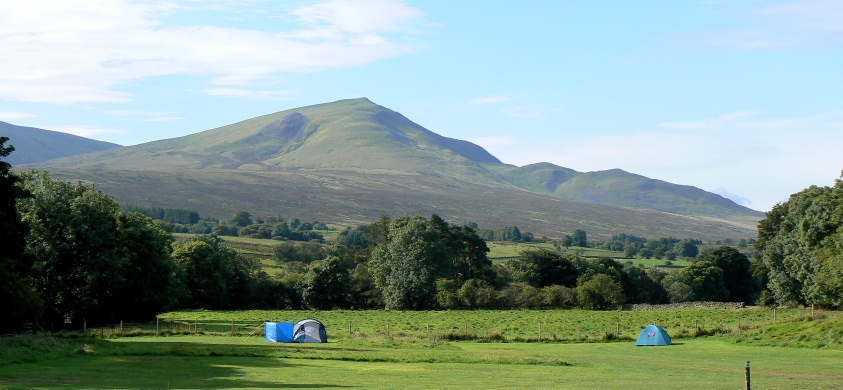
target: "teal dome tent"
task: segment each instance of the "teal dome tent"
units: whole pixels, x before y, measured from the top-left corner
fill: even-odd
[[[667,332],[660,326],[653,324],[645,328],[640,334],[636,342],[636,346],[654,346],[671,345],[671,339]]]

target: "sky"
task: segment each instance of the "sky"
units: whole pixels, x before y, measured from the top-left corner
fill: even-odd
[[[811,185],[833,185],[843,169],[843,6],[838,0],[748,1],[637,1],[353,0],[273,1],[251,0],[96,0],[0,0],[0,121],[64,132],[123,145],[177,137],[288,109],[349,98],[366,97],[443,136],[476,142],[506,163],[520,166],[545,161],[584,172],[618,168],[648,177],[718,192],[760,212]]]

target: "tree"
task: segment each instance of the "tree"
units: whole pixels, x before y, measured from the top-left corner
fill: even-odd
[[[684,240],[678,243],[677,243],[675,247],[677,252],[680,256],[688,258],[692,258],[696,257],[699,253],[698,246],[689,240]]]
[[[579,302],[585,307],[601,310],[624,303],[623,288],[621,284],[608,275],[604,274],[595,274],[594,276],[581,278],[577,286]]]
[[[574,265],[572,259],[576,259],[576,255],[563,255],[544,249],[532,249],[520,252],[519,257],[507,260],[506,265],[510,271],[513,279],[517,281],[522,281],[539,288],[551,285],[560,285],[568,287],[575,286],[579,275],[578,271]]]
[[[348,267],[344,262],[337,257],[333,256],[329,256],[324,260],[312,263],[305,277],[305,286],[302,294],[303,300],[307,306],[314,309],[327,310],[338,308],[348,308],[349,304],[349,293],[351,286],[351,278]]]
[[[820,187],[812,186],[790,197],[788,201],[774,206],[759,223],[758,240],[755,244],[765,269],[768,280],[767,287],[774,298],[778,303],[791,302],[807,304],[843,305],[843,290],[835,287],[842,274],[836,271],[843,268],[843,260],[837,251],[843,244],[843,175],[831,187]]]
[[[179,269],[180,276],[189,294],[182,307],[191,308],[220,309],[231,309],[241,307],[248,301],[250,273],[255,271],[255,264],[251,264],[247,258],[241,256],[233,249],[229,247],[218,237],[214,235],[202,235],[189,238],[174,245],[172,256]]]
[[[583,247],[587,247],[588,245],[587,236],[585,230],[581,230],[577,229],[573,234],[572,239],[572,245],[574,246]]]
[[[0,333],[22,329],[25,322],[37,320],[41,312],[43,303],[32,286],[32,278],[33,264],[32,257],[25,254],[26,242],[25,238],[29,230],[27,225],[22,220],[21,216],[16,207],[17,201],[29,198],[31,194],[18,185],[22,179],[11,172],[11,165],[5,161],[0,160],[0,233],[0,282],[0,311],[6,319],[0,323]],[[5,142],[10,139],[6,137],[0,137],[0,157],[6,157],[14,150],[13,146],[4,147]]]
[[[435,303],[436,280],[448,275],[450,254],[448,248],[444,243],[441,234],[424,218],[420,216],[397,218],[389,223],[388,235],[385,242],[374,249],[369,265],[370,270],[375,280],[375,284],[381,289],[387,309],[423,309],[433,307]]]
[[[251,217],[251,214],[246,211],[241,210],[234,214],[231,221],[235,226],[242,227],[248,226],[253,224]]]
[[[727,300],[731,302],[742,302],[749,303],[754,302],[760,290],[758,282],[754,277],[751,271],[751,264],[747,257],[733,248],[724,246],[715,249],[708,253],[704,260],[712,263],[723,271],[723,282],[725,287],[728,291],[728,296]]]
[[[672,271],[665,277],[662,283],[665,288],[671,295],[671,302],[690,301],[723,301],[728,298],[729,292],[726,288],[723,282],[723,271],[712,263],[708,261],[698,261],[682,269]]]
[[[173,281],[172,261],[169,256],[171,237],[144,215],[120,213],[116,202],[93,187],[54,180],[44,172],[30,171],[22,175],[24,187],[34,196],[19,202],[22,215],[30,230],[27,236],[27,253],[34,258],[35,277],[34,284],[45,305],[47,321],[61,322],[68,318],[72,321],[144,320],[157,313],[168,303]]]
[[[561,245],[565,247],[566,249],[572,246],[573,244],[573,238],[569,235],[565,235],[562,240],[561,243]]]

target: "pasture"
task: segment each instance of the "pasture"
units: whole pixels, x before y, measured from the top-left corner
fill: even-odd
[[[452,311],[448,312],[326,311],[247,311],[225,312],[195,311],[163,314],[183,318],[171,325],[184,328],[144,332],[141,326],[127,325],[123,332],[89,329],[90,336],[3,340],[0,358],[0,388],[60,388],[83,389],[108,388],[500,388],[744,388],[745,362],[752,361],[752,386],[767,389],[839,388],[843,380],[843,312],[818,312],[812,320],[809,309],[778,310],[774,324],[771,309],[703,309],[638,312],[592,312],[572,310],[536,311]],[[254,333],[255,323],[266,319],[292,321],[313,316],[327,324],[329,344],[286,344],[265,342],[259,331]],[[674,336],[673,347],[636,347],[631,339],[653,318]],[[688,321],[716,324],[722,328],[712,336],[695,337],[682,329]],[[502,328],[504,337],[483,338],[481,329]],[[608,327],[613,331],[622,323],[621,337],[606,337]],[[563,329],[581,326],[581,339]],[[542,324],[544,333],[539,340],[538,324]],[[236,332],[229,332],[233,320]],[[459,338],[460,334],[479,336]]]

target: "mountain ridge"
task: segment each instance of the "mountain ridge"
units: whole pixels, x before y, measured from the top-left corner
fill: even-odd
[[[116,144],[44,129],[16,125],[6,122],[0,121],[0,136],[10,137],[7,144],[15,146],[15,150],[6,160],[14,166],[19,165],[37,163],[64,157],[121,147]]]
[[[413,191],[412,182],[420,183],[417,189],[427,194],[430,200],[416,199],[421,204],[429,204],[431,210],[454,207],[442,203],[454,198],[469,199],[446,194],[472,188],[477,201],[483,202],[497,192],[524,198],[523,202],[546,203],[535,196],[557,199],[552,207],[593,209],[586,204],[621,207],[607,214],[623,214],[622,209],[638,208],[691,216],[728,224],[747,235],[763,214],[691,186],[681,186],[617,170],[582,173],[549,163],[539,163],[518,167],[503,163],[483,148],[470,142],[444,137],[413,122],[400,113],[378,105],[365,98],[351,99],[280,111],[189,135],[132,146],[52,160],[37,165],[70,176],[75,175],[96,181],[91,172],[124,172],[125,176],[143,175],[150,188],[162,177],[153,172],[175,172],[188,182],[197,183],[192,177],[209,177],[191,172],[214,170],[233,181],[226,185],[239,186],[231,171],[277,177],[273,172],[300,173],[317,179],[311,185],[329,185],[342,175],[355,185],[365,181],[375,193],[391,186]],[[359,192],[368,215],[378,217],[373,209],[382,202]],[[173,200],[166,193],[142,197],[126,194],[135,203],[149,204],[154,198]],[[525,207],[520,210],[528,214],[550,213]],[[112,174],[109,180],[118,188],[119,182]],[[597,222],[607,230],[611,221]],[[396,203],[390,212],[398,211],[400,204]],[[300,182],[302,177],[284,176]],[[256,209],[265,209],[258,201]],[[341,193],[328,196],[338,199]]]

